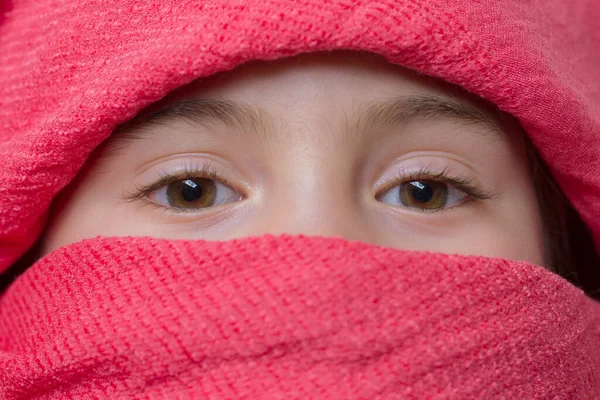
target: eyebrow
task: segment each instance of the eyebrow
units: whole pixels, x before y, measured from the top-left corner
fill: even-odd
[[[501,132],[500,121],[492,115],[471,104],[431,95],[419,95],[415,96],[404,96],[385,101],[380,101],[366,107],[359,115],[357,125],[367,130],[380,126],[391,126],[402,123],[408,123],[415,120],[449,119],[459,123],[485,126],[493,131]]]
[[[140,114],[116,129],[115,133],[128,134],[133,131],[142,130],[156,126],[167,125],[173,121],[181,120],[196,124],[222,123],[229,126],[238,127],[254,130],[263,130],[269,124],[267,114],[247,105],[230,101],[210,98],[191,98],[176,101],[153,112]]]
[[[481,125],[490,128],[483,134],[493,132],[501,132],[500,120],[477,107],[467,103],[430,95],[413,95],[399,97],[388,100],[375,102],[361,107],[352,121],[346,121],[350,125],[347,129],[366,131],[416,120],[429,120],[439,118],[449,119],[460,123]],[[135,131],[142,132],[153,126],[167,125],[174,120],[182,120],[196,124],[220,123],[247,131],[262,132],[272,131],[272,119],[267,111],[249,105],[226,100],[211,98],[190,98],[176,101],[151,113],[141,114],[117,128],[115,132],[118,136],[124,135],[128,138],[135,137]]]

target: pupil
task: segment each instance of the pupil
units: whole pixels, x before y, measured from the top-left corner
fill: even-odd
[[[414,200],[419,203],[427,203],[431,201],[434,197],[434,190],[431,185],[425,184],[416,180],[415,182],[410,182],[411,188],[411,194]]]
[[[189,179],[182,182],[181,194],[183,199],[187,202],[195,202],[202,198],[203,194],[202,185],[198,184],[193,180]]]

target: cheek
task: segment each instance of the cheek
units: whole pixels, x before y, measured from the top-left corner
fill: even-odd
[[[508,254],[512,254],[511,259],[527,261],[534,264],[542,266],[546,266],[547,260],[545,260],[545,238],[546,234],[544,231],[541,214],[536,195],[532,187],[514,187],[514,193],[510,201],[505,202],[502,206],[501,211],[501,220],[497,221],[498,229],[497,228],[498,236],[497,241],[502,243]]]
[[[104,182],[101,177],[92,170],[83,170],[81,174],[55,199],[52,205],[48,222],[40,242],[42,255],[45,255],[63,246],[85,239],[108,235],[114,231],[126,231],[130,223],[127,219],[115,212],[114,188]]]

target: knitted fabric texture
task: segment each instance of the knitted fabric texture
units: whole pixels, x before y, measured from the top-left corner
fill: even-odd
[[[186,242],[133,238],[94,239],[62,248],[34,265],[0,297],[0,399],[130,398],[365,399],[390,398],[599,398],[599,305],[562,279],[541,268],[507,261],[387,250],[341,240],[267,237],[223,243]],[[518,118],[600,246],[600,3],[596,0],[484,0],[209,0],[79,0],[0,0],[0,274],[32,246],[42,230],[52,200],[76,175],[95,148],[119,125],[181,85],[255,59],[274,59],[308,52],[348,49],[379,53],[391,62],[457,84]]]
[[[230,69],[250,59],[273,59],[300,53],[338,49],[353,49],[379,53],[390,61],[454,83],[493,102],[520,121],[549,164],[555,177],[593,232],[596,243],[600,243],[600,50],[600,3],[596,0],[553,0],[526,2],[519,0],[428,0],[301,0],[183,0],[168,2],[161,0],[4,0],[0,25],[0,241],[0,271],[4,270],[31,245],[44,225],[44,216],[54,196],[75,176],[93,149],[118,125],[174,89],[203,76]]]
[[[4,398],[77,399],[198,399],[496,399],[597,399],[600,395],[597,372],[600,367],[600,306],[562,279],[539,267],[501,260],[398,251],[343,240],[294,237],[264,237],[212,243],[142,239],[97,239],[72,245],[55,252],[25,273],[0,300],[0,329]]]

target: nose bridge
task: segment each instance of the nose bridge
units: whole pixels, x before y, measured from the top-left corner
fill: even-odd
[[[283,204],[273,209],[269,214],[269,217],[264,220],[263,228],[265,233],[278,234],[298,234],[313,236],[338,237],[354,240],[364,240],[364,232],[361,221],[357,213],[353,210],[343,207],[332,208],[331,206],[322,204],[307,206],[299,206],[296,204],[287,205]]]
[[[316,156],[300,160],[294,160],[290,158],[287,162],[291,164],[290,168],[284,168],[287,172],[279,173],[268,197],[265,201],[265,210],[262,221],[262,228],[265,233],[278,234],[282,233],[321,236],[333,236],[356,240],[363,240],[365,235],[359,202],[357,189],[354,184],[351,168],[344,167],[340,160],[333,160],[329,157]]]
[[[284,233],[326,236],[337,236],[341,237],[354,236],[353,227],[358,227],[358,223],[353,224],[354,217],[351,212],[347,212],[347,207],[341,207],[333,208],[330,203],[326,204],[321,203],[305,204],[299,204],[297,201],[290,204],[283,203],[271,209],[269,217],[266,221],[265,227],[269,233],[277,234]]]

